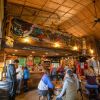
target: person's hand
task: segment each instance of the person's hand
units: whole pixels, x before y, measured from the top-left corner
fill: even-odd
[[[76,92],[81,91],[83,90],[80,88],[76,90],[78,91]]]
[[[19,72],[16,72],[17,75]]]
[[[55,98],[61,98],[59,95]]]

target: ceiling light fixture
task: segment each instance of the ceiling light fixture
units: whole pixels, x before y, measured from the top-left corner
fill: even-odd
[[[35,53],[35,51],[32,51],[32,53]]]
[[[14,56],[15,56],[15,54],[11,54]]]
[[[59,48],[60,46],[60,45],[57,41],[55,44],[54,42],[54,47],[55,47]]]
[[[16,53],[18,50],[15,50]]]
[[[30,38],[29,37],[25,37],[23,40],[23,42],[28,43],[30,42]]]
[[[45,57],[45,55],[42,55],[42,57]]]
[[[56,55],[59,55],[57,52]]]
[[[44,53],[47,55],[48,53],[49,52]]]
[[[75,46],[74,45],[73,50],[77,51],[79,49],[77,48],[79,47]]]
[[[95,50],[91,49],[89,50],[92,55],[94,52],[94,51]]]

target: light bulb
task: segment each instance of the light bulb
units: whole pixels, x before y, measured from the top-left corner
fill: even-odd
[[[30,41],[29,37],[27,37],[22,40],[27,43],[30,42]]]
[[[78,48],[79,47],[75,46],[74,45],[73,50],[78,50]]]
[[[54,42],[54,47],[60,47],[60,45],[57,41],[55,44]]]
[[[94,53],[93,49],[90,49],[90,53],[93,54]]]

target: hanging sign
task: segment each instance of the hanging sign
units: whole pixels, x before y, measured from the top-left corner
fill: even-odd
[[[39,64],[41,62],[41,58],[39,57],[34,57],[34,64]]]
[[[27,59],[27,65],[29,66],[33,66],[33,57],[32,56],[28,56]]]
[[[26,58],[19,58],[19,65],[26,66]]]

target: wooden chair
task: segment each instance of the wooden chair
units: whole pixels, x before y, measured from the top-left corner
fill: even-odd
[[[96,90],[92,88],[88,90],[90,91],[88,92],[90,92],[88,96],[89,100],[98,98],[98,96],[95,91]]]

